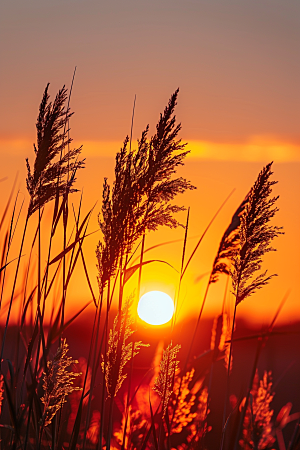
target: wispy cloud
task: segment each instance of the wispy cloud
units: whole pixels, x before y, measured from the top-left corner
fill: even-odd
[[[257,161],[264,162],[273,160],[276,162],[283,162],[300,161],[300,145],[289,141],[285,141],[274,136],[254,136],[243,142],[217,142],[183,139],[188,142],[187,150],[192,150],[188,158],[211,160],[238,161]],[[116,153],[122,146],[122,141],[116,141],[78,140],[74,139],[75,145],[79,144],[83,146],[84,157],[109,157],[114,158]],[[9,155],[18,155],[22,156],[28,154],[28,150],[32,150],[33,140],[26,138],[0,138],[0,151],[2,156]],[[135,143],[132,144],[134,149]]]
[[[273,160],[277,162],[300,161],[300,146],[290,142],[285,142],[272,136],[252,136],[247,142],[233,143],[217,143],[205,141],[197,141],[195,140],[189,141],[187,149],[191,150],[190,158],[218,160],[245,161],[271,161]]]

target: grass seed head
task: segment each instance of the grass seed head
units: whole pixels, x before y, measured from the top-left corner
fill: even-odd
[[[124,303],[120,314],[118,313],[114,320],[113,327],[109,332],[108,347],[106,359],[103,358],[101,365],[102,370],[105,375],[105,379],[107,391],[109,397],[115,397],[127,375],[124,371],[125,365],[135,356],[139,353],[141,347],[148,347],[150,344],[145,344],[140,341],[127,343],[128,338],[134,333],[132,326],[134,319],[130,316],[129,311],[132,301],[132,297],[129,297]]]
[[[148,230],[155,231],[161,226],[176,227],[181,224],[172,216],[185,208],[170,203],[176,195],[195,188],[191,183],[182,177],[176,178],[172,177],[178,166],[182,165],[185,158],[189,152],[184,150],[186,145],[177,137],[181,127],[180,123],[176,125],[176,119],[174,112],[178,93],[178,89],[172,96],[157,125],[155,135],[148,139],[148,133],[149,127],[147,126],[138,142],[138,150],[132,150],[129,145],[129,137],[125,139],[123,146],[116,156],[115,173],[115,179],[112,191],[105,178],[103,188],[102,212],[99,216],[99,225],[104,239],[98,245],[96,252],[99,273],[98,278],[100,292],[102,291],[110,277],[115,275],[116,270],[122,258],[130,253],[134,243]]]
[[[213,264],[213,268],[210,277],[209,283],[213,283],[217,282],[220,274],[225,274],[229,275],[230,271],[230,266],[237,251],[239,243],[239,231],[241,220],[240,218],[244,210],[248,197],[247,196],[236,211],[233,216],[230,224],[224,233],[220,243],[218,251]]]
[[[155,381],[153,389],[161,397],[162,403],[162,407],[163,417],[165,415],[170,397],[173,392],[174,381],[175,377],[175,373],[178,368],[179,361],[176,358],[181,346],[176,344],[173,348],[173,344],[171,340],[171,342],[163,353],[163,357],[160,363],[160,370],[158,375]]]
[[[65,338],[59,346],[53,360],[47,362],[47,371],[43,373],[43,384],[44,396],[40,399],[44,405],[44,410],[42,420],[43,425],[46,426],[50,424],[53,418],[66,401],[66,397],[74,391],[77,390],[82,390],[82,388],[73,386],[74,381],[76,377],[81,375],[81,373],[75,373],[67,370],[72,364],[76,364],[79,362],[67,356],[68,349],[68,345]]]
[[[262,450],[270,447],[275,441],[272,431],[272,425],[271,421],[273,414],[273,410],[270,409],[270,404],[273,400],[274,394],[272,391],[272,383],[271,372],[265,371],[262,379],[260,381],[257,372],[255,377],[250,395],[250,400],[246,412],[243,427],[243,436],[239,443],[244,449],[249,450],[255,448]],[[245,398],[240,407],[244,405]]]
[[[277,182],[268,180],[272,174],[271,168],[272,162],[263,168],[247,197],[247,201],[240,217],[239,240],[239,248],[233,260],[233,267],[231,271],[234,292],[236,299],[236,304],[238,304],[243,300],[268,283],[274,275],[266,276],[267,271],[260,273],[257,277],[253,279],[254,274],[261,269],[262,259],[264,254],[275,250],[271,245],[271,241],[276,237],[282,233],[281,228],[276,226],[270,225],[270,221],[279,209],[274,206],[278,197],[269,198],[272,192],[272,186]]]
[[[168,409],[171,416],[172,417],[174,411],[173,419],[171,425],[171,433],[180,433],[189,423],[193,421],[197,414],[190,411],[193,407],[196,399],[196,395],[191,392],[190,386],[189,386],[193,379],[195,371],[193,367],[193,369],[182,377],[177,376],[175,379],[174,386],[173,390],[175,395]]]
[[[68,136],[69,129],[66,127],[72,114],[68,108],[66,110],[65,105],[67,98],[67,91],[64,86],[58,93],[53,103],[49,102],[49,96],[48,92],[49,84],[47,84],[39,109],[39,113],[36,125],[37,133],[37,146],[34,144],[35,160],[32,173],[28,159],[26,159],[27,171],[27,189],[30,195],[30,202],[28,212],[28,216],[32,215],[37,209],[41,208],[48,202],[55,198],[57,194],[62,195],[67,192],[73,192],[77,190],[73,188],[76,170],[84,166],[84,160],[78,160],[82,147],[65,151],[68,147],[72,140]],[[54,161],[57,156],[59,156],[58,161]]]

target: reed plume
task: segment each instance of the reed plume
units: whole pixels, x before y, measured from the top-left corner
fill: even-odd
[[[120,313],[118,313],[114,320],[113,327],[109,333],[108,344],[108,348],[106,356],[106,363],[103,359],[101,366],[104,373],[108,397],[115,397],[127,375],[124,371],[125,366],[130,359],[138,354],[141,347],[148,347],[150,344],[145,344],[140,341],[126,343],[127,339],[135,332],[131,327],[135,320],[129,315],[129,310],[131,303],[131,298],[128,298],[124,303]]]
[[[195,434],[194,435],[191,440],[193,442],[197,442],[203,438],[207,433],[211,431],[212,427],[207,425],[207,418],[210,413],[210,409],[208,407],[208,403],[209,397],[208,388],[204,387],[201,392],[198,398],[198,401],[195,419],[191,427]]]
[[[84,160],[78,160],[82,147],[65,151],[73,139],[68,137],[69,130],[66,125],[67,125],[72,114],[69,107],[65,107],[67,96],[67,89],[64,87],[58,92],[53,103],[49,102],[48,83],[45,89],[39,110],[39,113],[36,125],[37,133],[37,145],[34,144],[35,160],[32,173],[28,159],[26,159],[27,171],[27,180],[26,178],[27,189],[30,195],[30,202],[28,210],[28,216],[30,216],[37,210],[53,199],[57,194],[62,195],[67,192],[73,192],[77,190],[73,188],[76,170],[84,166]],[[58,156],[60,157],[55,163],[54,160]]]
[[[219,274],[225,274],[229,275],[230,271],[230,267],[236,254],[240,240],[239,232],[240,224],[240,217],[243,212],[248,199],[248,194],[236,211],[232,217],[231,223],[225,231],[219,245],[218,251],[214,261],[212,270],[210,275],[209,284],[214,283],[218,280]]]
[[[81,375],[81,373],[72,372],[67,370],[72,364],[76,364],[79,362],[67,356],[68,349],[68,345],[65,338],[58,348],[53,360],[47,362],[47,371],[43,373],[43,384],[44,396],[40,399],[44,405],[44,410],[42,418],[42,425],[45,427],[50,424],[53,418],[66,401],[66,397],[74,391],[83,389],[80,387],[72,386],[76,377]]]
[[[275,274],[266,277],[267,271],[260,273],[257,277],[253,279],[254,273],[261,269],[262,257],[265,253],[276,250],[270,244],[273,239],[283,233],[279,230],[283,228],[268,224],[278,210],[274,205],[279,197],[269,198],[271,194],[273,185],[277,183],[276,181],[270,181],[269,179],[273,172],[271,170],[272,162],[262,169],[254,185],[251,189],[248,195],[246,204],[240,217],[239,240],[239,248],[233,259],[233,266],[231,272],[233,287],[237,305],[243,300],[268,283]]]
[[[170,403],[168,410],[172,415],[171,429],[171,433],[181,433],[184,428],[191,422],[194,420],[197,414],[196,412],[191,412],[196,400],[196,394],[191,391],[190,385],[193,379],[195,371],[193,367],[191,370],[181,377],[177,376],[175,379],[173,391],[174,391],[175,396]]]
[[[256,372],[250,396],[250,403],[247,407],[243,427],[243,436],[239,443],[243,449],[247,450],[254,449],[260,450],[270,448],[275,441],[275,439],[272,433],[272,426],[271,421],[273,414],[273,410],[270,409],[270,404],[273,400],[274,394],[272,391],[272,383],[271,372],[266,372],[265,370],[262,380],[259,381],[258,372]],[[243,407],[243,401],[239,408]]]
[[[283,233],[281,227],[270,225],[269,223],[279,209],[274,206],[279,197],[270,198],[272,191],[272,186],[278,182],[270,181],[272,162],[261,170],[254,184],[246,198],[246,203],[240,216],[239,237],[239,243],[237,251],[232,260],[232,267],[230,272],[235,300],[235,305],[232,323],[231,338],[228,362],[227,384],[223,416],[223,427],[221,443],[221,450],[223,449],[225,433],[224,425],[226,420],[227,402],[229,391],[229,375],[231,367],[232,341],[235,324],[237,307],[239,303],[259,289],[266,285],[275,274],[267,276],[267,270],[261,273],[253,279],[255,273],[261,269],[263,254],[276,250],[271,245],[271,241],[276,237]]]
[[[116,157],[115,174],[115,180],[112,191],[105,178],[103,188],[102,213],[99,217],[99,225],[103,235],[103,242],[99,242],[96,252],[99,273],[98,280],[101,291],[110,277],[114,275],[122,256],[130,254],[133,244],[148,230],[154,231],[160,226],[176,227],[180,224],[172,215],[186,208],[170,204],[176,195],[188,189],[195,189],[190,182],[181,177],[173,179],[172,176],[183,162],[189,151],[184,151],[186,145],[177,137],[182,125],[176,123],[174,111],[179,90],[175,90],[156,127],[156,134],[148,140],[149,125],[143,132],[136,151],[131,150],[128,135]]]
[[[183,430],[186,436],[183,442],[176,446],[177,450],[195,450],[201,448],[207,448],[204,445],[203,440],[206,434],[211,431],[212,427],[207,425],[207,417],[210,412],[208,408],[208,390],[205,386],[201,391],[195,402],[198,406],[193,414],[193,419]],[[192,388],[191,391],[194,395],[196,391]]]
[[[160,363],[160,370],[158,375],[155,380],[153,390],[161,397],[162,405],[162,417],[166,416],[165,415],[170,397],[173,392],[174,381],[175,377],[175,373],[178,367],[179,362],[176,358],[181,346],[177,345],[173,346],[172,341],[171,342],[163,353],[163,357]]]

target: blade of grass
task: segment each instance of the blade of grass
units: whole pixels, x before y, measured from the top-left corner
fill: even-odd
[[[1,218],[0,225],[0,232],[1,230],[5,220],[5,218],[8,212],[9,208],[13,195],[17,181],[18,177],[18,173],[17,172],[11,191],[8,199],[3,213]]]
[[[218,215],[229,199],[232,195],[235,190],[234,188],[226,198],[217,211],[214,215],[211,220],[208,224],[201,236],[191,255],[186,264],[182,273],[181,278],[182,279],[188,267],[198,248],[204,237],[214,221]]]
[[[28,221],[28,215],[27,215],[23,232],[18,259],[17,266],[14,279],[12,291],[10,299],[8,311],[5,326],[1,349],[0,360],[0,371],[1,369],[1,362],[3,358],[3,355],[6,337],[9,322],[10,318],[11,310],[14,296],[19,269],[21,258],[23,248],[27,229]]]
[[[169,263],[165,261],[161,260],[155,260],[157,259],[153,260],[148,260],[130,267],[130,268],[124,270],[124,274],[123,281],[124,284],[129,280],[140,267],[148,264],[156,262],[168,265],[170,267],[176,271],[177,273],[177,270]]]

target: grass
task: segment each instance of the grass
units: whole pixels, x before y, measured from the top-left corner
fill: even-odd
[[[47,85],[41,102],[37,123],[37,140],[33,170],[27,160],[27,186],[29,197],[20,207],[14,184],[0,222],[1,274],[1,313],[5,320],[2,334],[0,372],[0,449],[99,449],[141,450],[202,449],[266,449],[293,450],[300,449],[299,413],[292,410],[291,402],[284,404],[275,414],[272,404],[275,395],[271,371],[258,372],[259,360],[270,338],[279,335],[274,326],[282,305],[267,329],[255,335],[237,336],[235,329],[238,305],[269,282],[273,276],[261,271],[264,254],[273,250],[271,242],[283,232],[273,224],[277,198],[272,198],[271,163],[264,167],[225,231],[214,260],[196,323],[185,341],[178,331],[177,310],[162,343],[152,350],[153,360],[140,372],[138,368],[147,346],[130,306],[133,299],[140,296],[143,267],[158,260],[145,260],[147,250],[147,234],[163,226],[171,228],[183,226],[181,266],[175,304],[179,303],[182,280],[208,229],[227,200],[219,208],[189,256],[186,247],[188,236],[190,209],[184,226],[178,222],[175,214],[185,209],[173,203],[177,195],[196,188],[188,180],[176,176],[177,167],[183,165],[188,152],[178,136],[181,128],[174,115],[178,94],[177,89],[159,119],[154,136],[149,137],[149,126],[143,131],[136,150],[132,150],[132,132],[116,155],[115,178],[112,189],[105,178],[103,185],[101,210],[98,217],[101,238],[96,249],[98,292],[94,292],[84,253],[84,243],[89,234],[88,225],[95,208],[82,215],[82,195],[77,212],[70,199],[75,190],[76,172],[85,166],[81,156],[82,148],[72,149],[69,135],[70,99],[64,86],[58,93],[54,101],[50,102]],[[222,309],[210,329],[211,343],[202,354],[195,354],[195,345],[204,324],[202,314],[210,287],[221,276],[227,276],[227,285]],[[72,300],[67,289],[81,263],[92,299],[71,317],[66,317],[66,304]],[[90,332],[89,342],[85,342],[85,358],[80,354],[68,356],[68,343],[72,344],[71,330],[89,305],[93,305],[93,315],[85,326]],[[239,353],[247,351],[249,341],[256,343],[256,352],[246,377],[248,384],[240,393],[232,394],[234,375]],[[233,317],[226,312],[225,301],[230,284],[235,298]],[[20,244],[15,243],[15,227],[21,228],[21,209],[28,206]],[[136,289],[128,299],[125,294],[125,285],[134,275],[137,279]],[[9,265],[13,263],[12,243],[19,246],[13,277],[7,276]],[[20,301],[20,311],[17,326],[11,326],[12,305]],[[45,211],[51,211],[50,235],[46,234]],[[29,255],[23,255],[25,241],[31,249]],[[60,251],[53,253],[59,243]],[[160,259],[159,264],[169,263]]]

